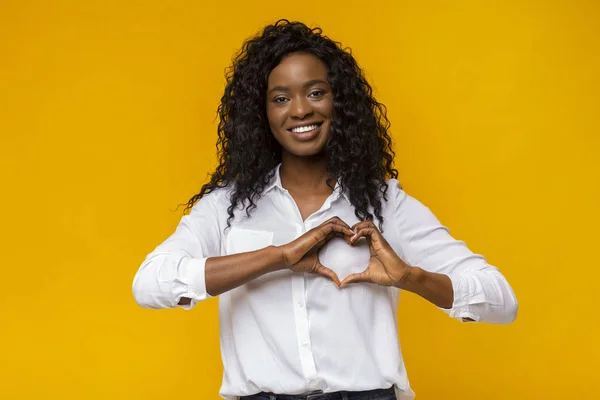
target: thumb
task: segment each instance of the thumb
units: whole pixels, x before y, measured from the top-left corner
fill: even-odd
[[[347,285],[351,283],[366,282],[371,282],[371,281],[368,274],[366,270],[360,273],[355,273],[347,276],[341,283],[341,287],[345,287]]]
[[[332,270],[326,267],[319,263],[316,267],[314,271],[317,274],[327,278],[334,282],[335,285],[339,288],[341,284],[339,279],[336,273]]]

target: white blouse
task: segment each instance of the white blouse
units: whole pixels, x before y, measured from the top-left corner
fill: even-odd
[[[398,400],[414,398],[407,376],[398,340],[396,316],[400,289],[359,282],[339,289],[329,280],[320,276],[284,270],[266,274],[246,284],[218,296],[219,304],[220,339],[224,373],[220,395],[229,400],[263,391],[284,394],[297,394],[320,390],[326,392],[367,390],[395,386]],[[182,297],[192,298],[189,309],[210,296],[206,291],[204,266],[207,258],[256,250],[271,245],[283,245],[330,218],[337,216],[351,226],[358,222],[353,207],[338,185],[319,210],[303,221],[296,203],[280,182],[279,165],[271,182],[265,190],[250,218],[239,208],[230,228],[226,229],[229,189],[219,189],[203,197],[180,222],[175,232],[145,258],[133,280],[133,295],[140,306],[151,308],[175,308]],[[389,179],[388,202],[382,201],[383,235],[399,256],[410,265],[450,276],[454,291],[453,308],[444,311],[454,318],[501,324],[513,322],[517,312],[517,301],[509,284],[497,268],[488,264],[483,256],[472,253],[464,242],[454,239],[429,209],[401,189],[397,180]],[[363,239],[351,248],[342,238],[334,238],[320,250],[321,264],[333,269],[341,280],[348,275],[365,269],[369,259],[368,247]]]

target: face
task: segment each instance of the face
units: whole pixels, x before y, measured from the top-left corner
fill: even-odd
[[[321,153],[330,134],[331,117],[333,106],[333,94],[327,79],[327,65],[317,57],[311,54],[301,53],[292,53],[282,59],[281,63],[272,70],[268,79],[267,98],[267,116],[272,133],[282,147],[284,152],[297,156],[311,156]]]

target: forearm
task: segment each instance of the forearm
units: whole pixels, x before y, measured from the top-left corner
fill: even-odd
[[[216,296],[242,285],[259,277],[267,273],[279,270],[284,268],[280,250],[275,246],[270,246],[260,250],[232,255],[208,258],[205,265],[205,280],[207,293],[212,296]]]
[[[462,277],[458,284],[458,293],[454,292],[452,281],[448,275],[426,271],[417,267],[412,267],[405,281],[400,284],[400,288],[415,293],[439,307],[447,310],[451,316],[466,321],[476,321],[503,324],[510,323],[515,320],[518,308],[518,303],[510,286],[504,277],[495,269]]]
[[[414,293],[429,301],[438,307],[448,309],[452,307],[454,299],[454,294],[451,279],[446,275],[427,271],[418,267],[411,267],[410,272],[405,280],[401,283],[400,288]]]
[[[224,256],[210,257],[206,260],[204,271],[206,293],[212,297],[216,296],[242,285],[259,277],[267,273],[282,269],[284,268],[280,250],[275,246],[269,246],[259,250]],[[191,299],[187,297],[181,297],[177,305],[184,306],[191,304]]]

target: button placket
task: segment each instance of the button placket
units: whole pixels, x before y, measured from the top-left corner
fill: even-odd
[[[312,352],[310,339],[308,317],[305,296],[306,291],[305,287],[304,274],[294,274],[292,277],[292,292],[296,330],[297,341],[300,359],[305,379],[309,382],[317,382],[317,374],[314,359]],[[297,238],[305,233],[308,228],[303,224],[297,224]]]

